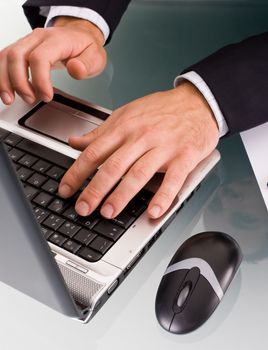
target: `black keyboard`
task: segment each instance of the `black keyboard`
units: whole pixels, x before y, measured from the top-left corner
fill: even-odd
[[[35,215],[44,236],[48,241],[90,262],[96,262],[113,246],[134,222],[146,209],[150,200],[153,195],[150,191],[143,189],[135,196],[127,206],[116,218],[109,220],[103,218],[97,208],[90,216],[82,217],[77,214],[74,207],[77,198],[90,180],[89,178],[74,196],[66,200],[59,197],[57,193],[59,183],[66,170],[73,164],[74,159],[0,128],[0,136],[6,147],[9,155],[14,164],[18,177],[22,181],[26,197],[31,203]]]

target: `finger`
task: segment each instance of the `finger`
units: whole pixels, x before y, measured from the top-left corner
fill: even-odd
[[[7,53],[7,66],[9,79],[12,87],[27,103],[33,103],[35,100],[35,94],[32,86],[29,81],[29,77],[28,62],[27,60],[29,53],[41,43],[43,39],[43,36],[40,31],[35,31],[30,35],[21,39],[14,44],[9,49]]]
[[[105,67],[106,63],[106,52],[103,47],[95,43],[91,43],[79,56],[69,59],[66,64],[66,68],[71,76],[76,79],[84,79],[89,77],[93,77],[101,73]]]
[[[130,144],[125,144],[108,158],[102,165],[101,167],[80,196],[77,201],[76,208],[77,212],[81,215],[88,215],[97,208],[97,207],[110,190],[115,186],[122,177],[128,170],[132,164],[144,154],[147,150],[145,149],[146,145],[141,143],[132,143]],[[87,211],[85,209],[87,204]]]
[[[101,135],[101,127],[97,127],[88,133],[84,135],[80,136],[73,136],[68,139],[68,142],[70,146],[78,150],[83,151],[87,146]]]
[[[0,78],[0,96],[4,104],[9,105],[13,103],[15,98],[14,94],[14,90],[12,88],[9,78],[8,74],[7,61],[5,52],[0,53],[0,73],[1,71]]]
[[[71,167],[66,173],[62,179],[59,188],[59,194],[65,198],[70,196],[76,192],[80,188],[83,183],[97,168],[99,166],[117,149],[121,146],[122,140],[121,136],[113,132],[110,134],[99,138],[90,144],[83,152]]]
[[[151,201],[147,210],[150,217],[154,219],[158,218],[166,212],[172,203],[182,186],[186,178],[193,168],[194,167],[192,162],[189,162],[189,160],[182,156],[183,157],[178,158],[171,163],[167,170],[162,183],[154,196]]]
[[[83,151],[88,145],[99,137],[105,134],[105,132],[111,132],[109,131],[118,127],[121,131],[122,130],[121,126],[115,125],[113,121],[121,116],[122,116],[122,112],[120,110],[116,110],[99,126],[86,134],[81,136],[73,136],[68,139],[68,144],[69,142],[70,146],[81,151]],[[125,130],[125,134],[127,134],[127,130]]]
[[[28,58],[32,76],[32,82],[34,89],[40,98],[46,102],[49,102],[53,97],[53,90],[52,85],[50,79],[50,72],[52,67],[56,62],[64,60],[72,55],[72,45],[70,42],[66,42],[66,40],[59,40],[59,38],[56,34],[55,37],[50,36],[37,47],[32,51]]]
[[[151,150],[145,154],[130,168],[128,172],[117,187],[112,193],[105,201],[101,209],[101,214],[105,217],[110,219],[118,215],[124,208],[128,203],[146,184],[166,161],[166,152],[160,153],[157,148]]]

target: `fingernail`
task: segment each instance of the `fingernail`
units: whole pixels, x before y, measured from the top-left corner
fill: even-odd
[[[42,100],[46,103],[50,102],[52,99],[51,97],[47,96],[43,96]]]
[[[113,206],[109,204],[105,204],[101,209],[101,215],[109,219],[112,218],[114,211],[113,207],[111,207]]]
[[[154,206],[150,209],[149,213],[152,217],[157,218],[159,217],[161,210],[160,206],[156,205]]]
[[[63,185],[59,187],[59,194],[60,196],[66,198],[64,197],[69,197],[71,194],[71,189],[69,185],[65,184],[63,184]]]
[[[76,208],[77,213],[82,216],[86,216],[89,215],[90,209],[89,210],[89,205],[84,201],[82,201],[77,204],[75,210]]]
[[[13,99],[12,98],[8,92],[1,92],[0,96],[4,104],[11,104]]]

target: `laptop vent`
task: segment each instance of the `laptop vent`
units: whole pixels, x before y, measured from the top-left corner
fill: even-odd
[[[65,281],[71,294],[76,302],[86,307],[90,305],[92,301],[92,297],[103,287],[103,284],[100,284],[74,271],[70,268],[65,267],[64,265],[58,264]]]

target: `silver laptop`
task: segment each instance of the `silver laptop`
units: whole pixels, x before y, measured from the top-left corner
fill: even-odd
[[[161,176],[155,176],[147,185],[129,204],[117,218],[110,220],[103,219],[98,211],[85,218],[79,217],[74,210],[75,197],[68,200],[63,200],[57,196],[57,185],[66,170],[80,154],[67,145],[69,135],[80,135],[100,125],[109,115],[110,111],[55,90],[55,96],[52,102],[46,104],[42,102],[30,107],[19,98],[11,108],[0,107],[0,136],[2,141],[0,145],[0,245],[1,249],[0,280],[58,311],[68,316],[85,323],[90,320],[112,294],[139,260],[147,251],[176,215],[186,200],[191,197],[202,181],[219,160],[220,156],[217,150],[199,164],[188,177],[178,195],[167,213],[159,219],[151,220],[147,217],[146,208],[161,180]]]

